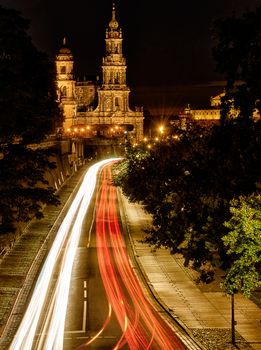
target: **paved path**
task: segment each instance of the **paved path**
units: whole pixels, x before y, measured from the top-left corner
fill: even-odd
[[[161,300],[166,307],[178,321],[190,330],[196,336],[200,334],[200,330],[207,334],[208,331],[210,335],[214,333],[215,342],[212,346],[208,344],[210,349],[219,349],[218,344],[219,338],[224,336],[228,337],[228,342],[230,342],[231,299],[221,291],[219,282],[205,286],[200,286],[195,283],[196,274],[188,268],[184,268],[182,257],[175,255],[170,255],[169,251],[165,249],[154,250],[148,245],[140,242],[144,237],[143,228],[147,228],[151,221],[150,215],[145,214],[140,205],[129,203],[125,197],[123,200],[126,209],[129,232],[133,246],[136,255],[136,259],[144,273],[152,290]],[[239,349],[250,349],[261,350],[261,310],[256,304],[240,295],[235,295],[235,304],[236,336],[237,344]],[[228,343],[226,349],[233,349]],[[250,348],[246,343],[251,344]],[[245,341],[240,336],[244,337]]]

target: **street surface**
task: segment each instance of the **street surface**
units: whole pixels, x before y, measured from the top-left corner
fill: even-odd
[[[12,343],[9,349],[69,349],[142,349],[185,349],[181,342],[169,326],[154,309],[146,298],[134,272],[127,253],[119,215],[116,189],[112,184],[111,165],[104,166],[113,160],[106,160],[95,164],[89,169],[71,206],[62,223],[40,273],[23,319]],[[95,189],[97,174],[100,168],[102,169],[96,191],[95,202],[91,200]]]
[[[118,223],[124,237],[123,245],[128,251],[132,268],[139,280],[145,296],[155,308],[156,312],[164,318],[189,350],[212,349],[220,350],[231,349],[230,320],[230,301],[219,287],[219,281],[209,286],[199,286],[192,270],[184,267],[181,257],[172,255],[164,248],[153,251],[149,245],[143,243],[144,231],[151,223],[151,218],[138,203],[130,203],[117,188],[117,211]],[[44,218],[40,220],[33,220],[10,250],[0,262],[0,350],[8,350],[25,313],[31,298],[33,289],[43,265],[61,226],[81,185],[87,169],[93,163],[89,161],[64,183],[59,193],[61,203],[59,207],[47,206],[44,210]],[[95,201],[90,201],[88,212],[84,217],[71,272],[68,303],[66,312],[63,348],[67,350],[80,348],[93,349],[113,349],[122,335],[122,330],[113,309],[109,309],[106,292],[101,278],[97,254],[96,242]],[[242,295],[236,295],[237,347],[241,350],[252,349],[260,350],[260,309],[252,301],[244,299]],[[53,269],[52,276],[48,287],[47,302],[43,309],[49,309],[59,274],[63,253],[67,250],[61,247],[61,255]],[[41,337],[45,339],[46,334],[41,325],[46,316],[44,312],[39,321],[33,346],[34,350]],[[109,312],[111,314],[110,323],[99,332]],[[127,293],[126,299],[130,305],[134,304]],[[121,349],[130,349],[126,343]],[[99,186],[94,194],[100,194]],[[73,224],[67,235],[72,232]],[[70,241],[65,239],[64,245]],[[108,249],[112,254],[112,246]],[[117,265],[113,267],[117,272]],[[119,219],[118,209],[121,215]]]

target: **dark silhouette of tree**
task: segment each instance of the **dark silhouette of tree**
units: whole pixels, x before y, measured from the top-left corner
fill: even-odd
[[[153,226],[148,232],[146,241],[158,247],[163,246],[170,248],[171,252],[184,254],[185,264],[192,263],[193,267],[200,272],[202,280],[206,282],[213,280],[215,268],[220,265],[226,268],[229,264],[230,259],[227,255],[222,237],[228,232],[223,223],[229,218],[229,203],[233,198],[237,198],[241,195],[249,195],[255,191],[260,178],[260,123],[252,123],[252,127],[246,128],[240,124],[232,123],[223,128],[217,127],[210,130],[192,124],[186,131],[181,130],[177,139],[155,144],[150,151],[143,149],[133,149],[127,155],[127,161],[119,166],[124,170],[120,179],[124,193],[133,201],[138,201],[142,203],[147,211],[153,215]]]
[[[227,254],[229,249],[229,238],[224,239],[231,228],[230,224],[224,225],[225,222],[235,222],[235,218],[230,221],[230,205],[242,197],[247,198],[260,192],[260,179],[261,149],[260,145],[261,125],[260,119],[253,118],[254,109],[260,112],[261,86],[261,6],[254,12],[248,12],[241,18],[224,19],[216,21],[214,30],[217,43],[214,50],[218,70],[225,74],[227,80],[226,93],[222,106],[222,124],[211,128],[207,128],[194,123],[188,124],[186,130],[175,130],[175,139],[166,139],[155,145],[149,150],[145,147],[129,151],[125,162],[119,166],[123,171],[118,178],[124,192],[131,200],[141,202],[153,218],[153,226],[148,232],[146,241],[157,247],[162,246],[170,248],[171,252],[184,254],[185,264],[190,264],[201,273],[201,280],[208,282],[214,278],[215,267],[220,266],[229,271],[228,276],[234,275],[235,270],[229,270],[234,260],[233,254]],[[228,279],[225,285],[229,286],[232,282]],[[245,270],[240,264],[240,272]],[[237,276],[237,280],[242,280],[241,276]],[[249,269],[253,271],[253,266]]]
[[[223,99],[223,105],[224,113],[222,114],[223,122],[230,119],[230,111],[232,107],[239,111],[238,117],[246,121],[253,118],[253,114],[254,110],[261,111],[261,17],[261,6],[258,6],[255,12],[246,12],[242,17],[238,18],[234,16],[233,18],[220,19],[215,22],[213,29],[213,34],[215,41],[215,45],[213,49],[213,54],[217,64],[216,68],[219,72],[223,73],[227,82],[226,87],[226,93]]]
[[[7,231],[14,228],[13,223],[17,221],[26,221],[35,216],[40,217],[42,204],[50,203],[57,204],[58,200],[53,190],[47,186],[44,176],[46,169],[54,167],[53,163],[49,162],[50,150],[44,150],[30,147],[30,145],[41,142],[59,126],[62,120],[61,114],[56,99],[54,66],[45,53],[40,52],[33,44],[30,37],[27,33],[29,22],[23,18],[17,11],[0,6],[0,156],[0,187],[1,191],[0,202],[1,231]]]

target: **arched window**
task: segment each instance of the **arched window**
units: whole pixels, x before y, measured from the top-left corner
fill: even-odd
[[[66,86],[63,86],[61,89],[61,95],[62,97],[66,97],[67,95],[67,90]]]
[[[61,74],[66,74],[66,66],[62,66],[61,69]]]

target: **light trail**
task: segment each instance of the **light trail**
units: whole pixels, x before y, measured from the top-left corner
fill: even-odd
[[[117,196],[116,189],[112,184],[111,166],[108,164],[121,158],[112,158],[97,163],[88,170],[70,208],[61,225],[38,278],[31,300],[15,337],[9,349],[14,350],[29,350],[33,349],[59,350],[63,349],[64,328],[72,269],[83,221],[92,198],[96,183],[98,170],[103,167],[101,182],[96,200],[96,238],[97,254],[100,271],[107,297],[109,308],[107,317],[101,328],[91,340],[81,345],[78,349],[86,348],[96,341],[109,324],[113,310],[122,332],[112,350],[119,350],[127,344],[130,350],[162,349],[167,350],[185,350],[180,340],[156,312],[144,295],[136,276],[133,271],[129,261],[117,214]],[[59,274],[46,311],[46,297],[49,292],[49,288],[56,265],[59,258]],[[41,333],[36,343],[36,332],[44,315],[46,320],[41,326]]]
[[[115,346],[113,350],[120,349],[127,343],[130,350],[158,349],[171,350],[182,350],[186,349],[179,338],[167,324],[156,312],[144,295],[136,276],[132,270],[126,250],[118,219],[117,210],[117,198],[116,189],[112,184],[111,166],[109,165],[103,168],[100,186],[96,202],[96,239],[97,253],[100,270],[101,275],[108,300],[112,307],[122,331],[122,335]]]
[[[31,299],[17,332],[10,346],[9,350],[28,350],[32,349],[35,337],[36,330],[40,319],[46,310],[43,310],[48,292],[49,287],[57,261],[65,244],[65,250],[55,292],[53,294],[54,298],[49,305],[53,306],[49,309],[49,313],[45,318],[46,322],[42,328],[44,332],[40,338],[38,344],[38,349],[44,349],[61,350],[63,347],[63,342],[64,326],[67,306],[70,281],[73,262],[81,230],[83,220],[91,200],[96,183],[97,173],[101,167],[108,163],[120,159],[118,158],[107,159],[93,165],[87,172],[73,202],[60,227],[37,280]]]

